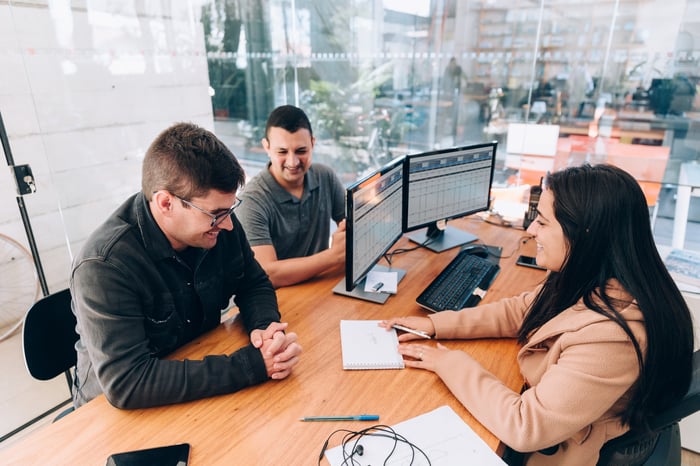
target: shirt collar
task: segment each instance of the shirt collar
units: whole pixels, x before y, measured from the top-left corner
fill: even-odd
[[[278,203],[291,202],[303,202],[309,197],[311,192],[319,188],[320,184],[318,175],[314,169],[313,164],[310,166],[304,177],[304,189],[301,200],[299,200],[282,187],[275,179],[270,171],[271,162],[268,162],[265,168],[261,172],[262,179],[273,194],[275,199]]]
[[[155,260],[169,258],[174,256],[175,252],[167,238],[154,219],[150,210],[149,202],[142,193],[137,193],[133,206],[139,230],[146,250],[151,257]]]

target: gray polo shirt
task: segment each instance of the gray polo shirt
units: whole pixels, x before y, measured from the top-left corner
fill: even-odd
[[[268,166],[250,180],[239,197],[245,201],[236,209],[235,214],[242,224],[249,242],[251,246],[273,245],[279,260],[297,257],[305,257],[329,248],[331,219],[337,222],[345,218],[345,189],[333,170],[323,164],[312,164],[304,179],[304,191],[301,199],[297,199],[278,184],[270,172]]]

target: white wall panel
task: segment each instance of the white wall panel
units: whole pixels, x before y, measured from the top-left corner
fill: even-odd
[[[37,193],[24,196],[43,262],[58,260],[60,264],[45,264],[51,282],[63,283],[67,276],[66,259],[70,245],[80,245],[91,231],[128,196],[140,188],[141,159],[155,135],[176,121],[192,121],[213,130],[207,66],[202,27],[196,20],[191,2],[114,2],[108,1],[54,2],[30,1],[15,6],[0,5],[0,107],[9,135],[16,164],[30,163],[36,178]],[[24,237],[16,202],[1,202],[0,207],[0,230]],[[7,200],[14,198],[15,188],[13,178],[6,172],[0,179],[0,195]]]
[[[18,48],[18,39],[14,31],[14,23],[12,19],[12,13],[8,4],[0,4],[0,47],[3,51]]]
[[[21,55],[17,49],[8,49],[4,50],[0,50],[0,95],[29,94],[29,83],[25,74],[19,71],[24,68],[24,62]]]

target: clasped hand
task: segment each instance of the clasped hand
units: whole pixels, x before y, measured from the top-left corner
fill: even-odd
[[[278,380],[283,379],[290,375],[293,367],[299,362],[299,357],[302,351],[302,347],[297,342],[297,334],[292,332],[285,333],[288,323],[273,322],[264,330],[257,329],[252,331],[250,337],[254,347],[259,348],[263,357],[268,375],[272,379]]]

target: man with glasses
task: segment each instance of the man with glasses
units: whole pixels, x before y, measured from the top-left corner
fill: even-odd
[[[312,163],[312,154],[315,141],[308,118],[302,110],[292,105],[283,105],[273,110],[268,118],[262,144],[270,160],[266,168],[250,180],[241,196],[246,200],[237,213],[257,259],[268,274],[275,288],[302,282],[328,269],[345,263],[345,219],[344,187],[333,171],[325,165]],[[329,246],[331,220],[335,221],[337,226]]]
[[[285,333],[288,324],[281,323],[275,292],[265,272],[254,258],[242,228],[233,212],[240,203],[236,193],[246,180],[242,168],[227,147],[210,132],[193,124],[179,123],[163,131],[146,151],[142,169],[142,191],[132,196],[91,235],[74,261],[70,285],[80,338],[76,345],[78,355],[73,396],[75,408],[80,406],[101,393],[116,407],[130,409],[182,402],[231,392],[272,379],[285,379],[299,359],[301,348],[294,333]],[[220,324],[222,310],[227,309],[232,296],[239,309],[241,320],[250,335],[250,344],[229,355],[210,355],[201,360],[165,360],[160,358]]]

